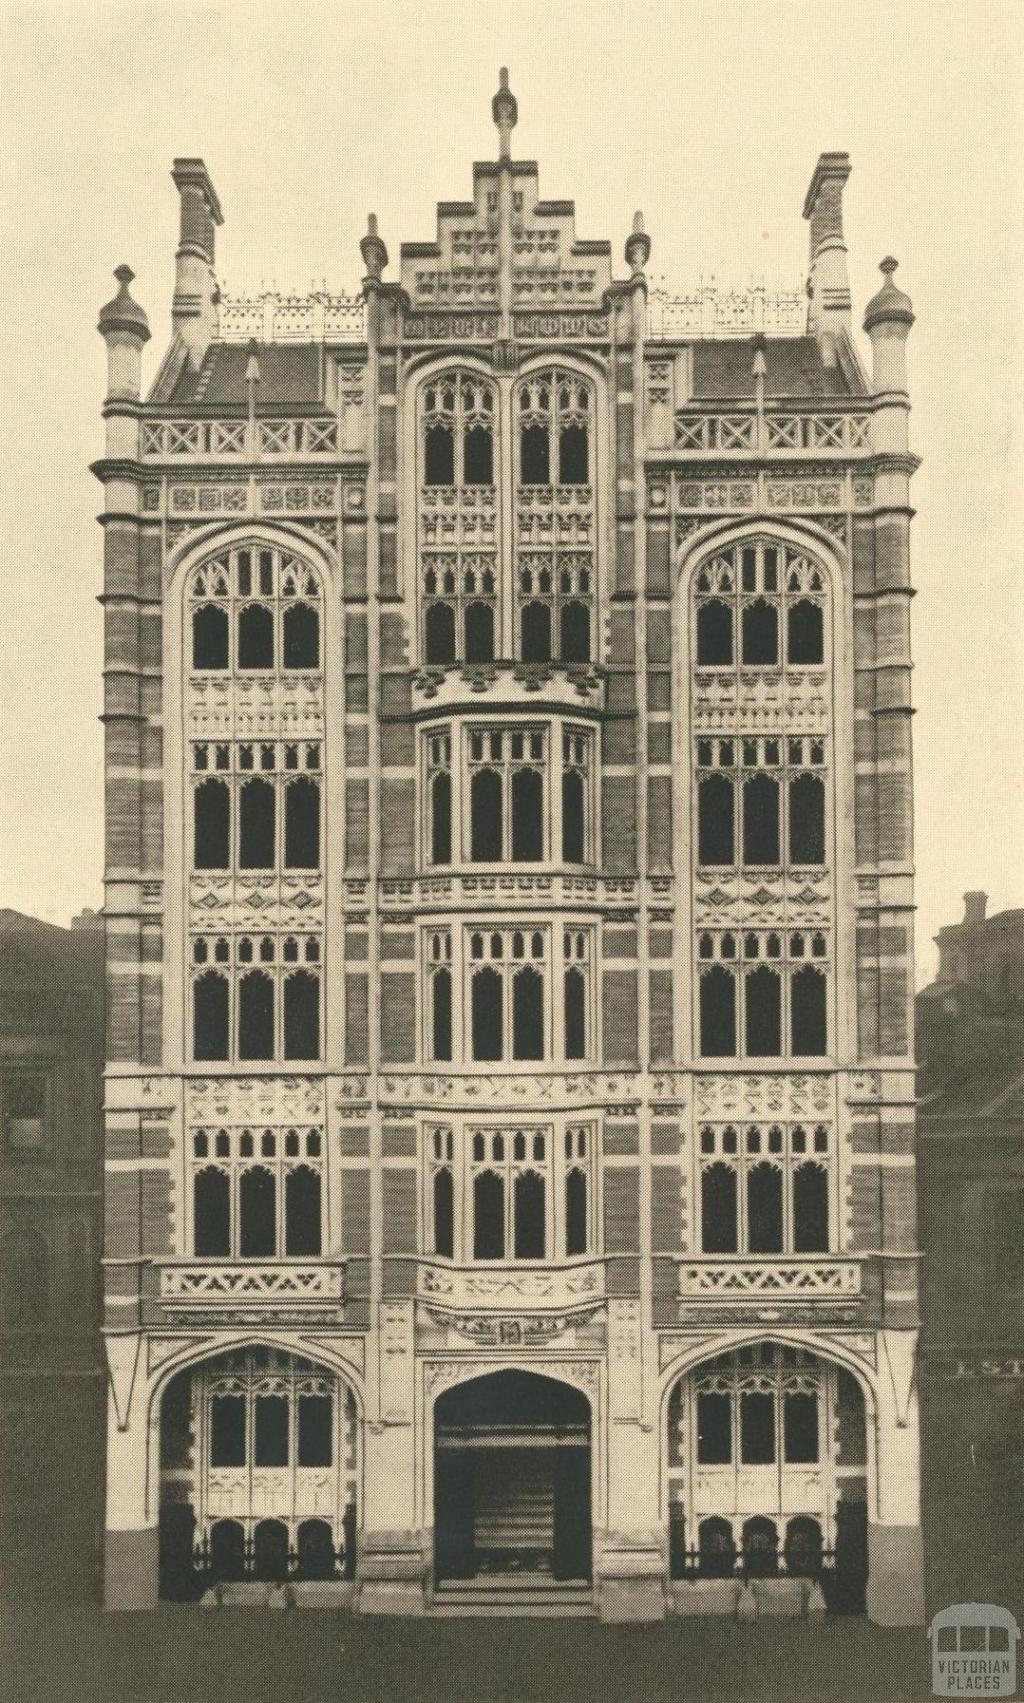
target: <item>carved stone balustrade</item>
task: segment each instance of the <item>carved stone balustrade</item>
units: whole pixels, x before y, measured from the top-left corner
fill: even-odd
[[[218,338],[226,342],[247,342],[252,338],[260,342],[365,342],[365,303],[361,295],[334,294],[319,292],[306,296],[289,295],[267,292],[256,298],[232,297],[221,292],[218,305]]]
[[[859,1260],[836,1258],[826,1255],[764,1256],[734,1255],[723,1259],[705,1258],[682,1261],[679,1270],[679,1297],[687,1301],[732,1302],[745,1307],[764,1299],[774,1301],[805,1303],[809,1301],[843,1299],[860,1296],[861,1290],[861,1269]]]
[[[389,911],[413,911],[436,907],[485,905],[490,909],[522,910],[523,906],[635,910],[638,900],[638,885],[635,879],[583,873],[518,871],[485,873],[434,873],[409,879],[383,879],[380,885],[381,905]]]
[[[719,291],[714,283],[708,283],[686,296],[673,296],[655,285],[648,292],[648,336],[652,339],[669,339],[749,337],[760,332],[774,337],[806,335],[807,326],[807,299],[805,290],[769,291],[764,285],[733,292]]]
[[[296,673],[285,678],[269,674],[246,674],[226,672],[190,675],[187,687],[187,736],[198,739],[227,739],[234,737],[293,739],[323,737],[323,689],[321,677]]]
[[[157,1271],[158,1314],[166,1322],[208,1325],[316,1323],[340,1322],[343,1316],[344,1286],[344,1263],[334,1260],[219,1261],[215,1260],[177,1259],[160,1262]]]
[[[421,1262],[418,1272],[417,1292],[420,1298],[434,1306],[473,1313],[497,1314],[522,1311],[559,1314],[602,1299],[605,1292],[604,1262],[599,1259],[567,1265],[518,1270],[508,1266],[493,1270],[476,1266],[461,1267],[440,1261],[433,1263]]]

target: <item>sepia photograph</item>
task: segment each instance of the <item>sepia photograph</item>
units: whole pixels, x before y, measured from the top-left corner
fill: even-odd
[[[1011,0],[0,0],[4,617],[0,647],[0,1693],[18,1703],[886,1703],[1024,1694],[1024,18]]]

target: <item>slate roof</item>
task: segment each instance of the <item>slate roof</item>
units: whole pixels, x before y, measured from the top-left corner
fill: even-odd
[[[858,380],[839,365],[825,369],[814,337],[767,339],[765,347],[766,373],[765,387],[767,398],[848,397],[865,394]],[[258,344],[256,348],[261,380],[256,398],[261,411],[276,405],[290,407],[317,406],[322,400],[322,344]],[[198,372],[183,366],[168,395],[158,398],[164,405],[246,406],[245,369],[249,351],[244,343],[215,343],[210,346]],[[692,343],[694,400],[753,398],[753,339],[715,339]]]
[[[297,406],[318,404],[321,399],[321,344],[257,344],[256,351],[260,373],[257,404],[261,411],[273,405]],[[198,371],[183,368],[167,401],[172,405],[213,404],[218,405],[247,404],[245,373],[249,350],[246,344],[213,343],[209,348]]]
[[[866,394],[859,382],[851,383],[851,378],[839,365],[829,368],[823,366],[817,342],[812,336],[766,339],[764,352],[766,365],[765,392],[767,397],[843,397]],[[754,397],[753,369],[754,339],[716,339],[693,342],[692,348],[694,397],[703,399]]]

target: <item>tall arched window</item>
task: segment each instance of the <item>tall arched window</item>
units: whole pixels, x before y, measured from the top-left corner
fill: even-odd
[[[285,669],[315,670],[319,668],[319,615],[316,609],[306,602],[298,602],[285,607],[282,620],[283,640],[283,665]]]
[[[781,1007],[781,979],[778,972],[765,966],[746,971],[745,980],[746,1054],[751,1057],[779,1056],[782,1049]]]
[[[540,861],[544,854],[543,793],[543,777],[539,771],[528,767],[513,769],[511,780],[511,853],[513,861]]]
[[[267,1167],[255,1165],[241,1171],[239,1179],[239,1253],[242,1258],[274,1258],[277,1253],[277,1195],[275,1173]]]
[[[465,613],[465,638],[464,653],[466,662],[470,664],[483,664],[493,662],[495,658],[494,623],[494,604],[477,601],[467,602]]]
[[[700,973],[699,983],[700,1005],[700,1049],[703,1057],[730,1057],[736,1055],[736,1021],[735,974],[719,965]]]
[[[320,614],[323,590],[317,572],[286,550],[250,542],[233,545],[194,569],[186,587],[186,600],[191,613],[193,669],[200,670],[228,668],[232,661],[240,671],[320,670]]]
[[[218,605],[204,604],[194,608],[192,616],[193,650],[192,665],[195,670],[221,670],[229,667],[229,619],[227,609]]]
[[[792,665],[810,666],[819,665],[824,661],[824,626],[822,605],[818,602],[802,598],[789,604],[787,615],[787,662]]]
[[[207,1166],[197,1171],[193,1178],[194,1240],[194,1251],[197,1258],[228,1258],[231,1253],[231,1228],[230,1177],[226,1170],[213,1166]]]
[[[733,613],[730,605],[715,598],[699,603],[697,614],[697,666],[732,666],[734,658],[733,635]]]
[[[768,774],[756,774],[743,782],[743,861],[746,866],[765,866],[778,865],[780,858],[779,799],[779,782]]]
[[[229,985],[226,976],[211,969],[199,975],[193,984],[193,1056],[196,1061],[220,1061],[229,1059]]]
[[[438,866],[451,863],[452,849],[452,787],[450,770],[442,769],[433,774],[430,784],[431,814],[431,844],[430,861]]]
[[[501,775],[495,769],[481,768],[472,773],[470,784],[470,809],[471,847],[470,854],[472,861],[486,862],[501,861],[503,854],[503,791]]]
[[[755,599],[743,604],[741,610],[742,662],[744,666],[775,666],[779,660],[778,635],[778,613],[776,605],[763,599]]]
[[[253,970],[241,975],[238,985],[238,1057],[243,1060],[273,1059],[274,1054],[274,982],[268,972]]]
[[[225,781],[209,778],[200,783],[194,790],[194,834],[193,867],[197,870],[223,870],[230,868],[231,858],[230,831],[231,814],[229,786]]]
[[[451,1258],[454,1252],[454,1185],[451,1164],[439,1166],[434,1172],[432,1189],[433,1203],[433,1251],[442,1257]]]
[[[817,775],[801,773],[791,779],[789,785],[789,859],[794,864],[821,865],[825,859],[825,790],[823,780]]]
[[[425,617],[425,659],[428,664],[444,666],[455,662],[455,611],[451,604],[444,602],[434,602],[427,607]]]
[[[286,869],[317,869],[320,863],[320,785],[307,777],[301,777],[288,783],[285,789],[284,862]]]
[[[320,984],[318,975],[307,970],[298,970],[285,975],[283,987],[283,1034],[285,1059],[314,1060],[320,1057]]]
[[[498,972],[488,966],[474,971],[471,983],[471,1012],[472,1056],[475,1061],[497,1061],[503,1057],[503,980]]]
[[[260,777],[244,782],[240,790],[239,805],[239,868],[244,869],[273,869],[276,863],[276,797],[274,784]]]
[[[526,663],[546,663],[552,660],[551,641],[551,610],[549,604],[532,601],[523,606],[521,613],[521,658]]]
[[[574,600],[562,605],[560,616],[560,632],[561,636],[560,653],[562,661],[583,663],[591,661],[590,612],[587,606]]]
[[[821,1056],[827,1052],[827,1012],[826,981],[823,973],[806,964],[791,977],[791,1052],[798,1056]]]
[[[562,860],[567,863],[583,863],[585,859],[585,793],[583,776],[578,769],[563,770],[562,787]]]
[[[721,1161],[717,1161],[702,1170],[701,1178],[702,1248],[705,1253],[732,1254],[738,1250],[737,1174],[734,1167]]]
[[[513,1037],[512,1057],[518,1060],[539,1060],[544,1058],[544,989],[543,976],[529,965],[513,973]]]
[[[722,774],[714,773],[702,777],[698,784],[698,861],[701,866],[728,866],[733,864],[735,857],[734,830],[734,782]]]
[[[290,1257],[319,1257],[321,1252],[322,1230],[321,1178],[319,1170],[308,1165],[300,1165],[287,1169],[285,1176],[285,1254]]]
[[[274,617],[272,609],[265,603],[250,603],[242,606],[238,613],[237,667],[241,670],[271,670],[275,667]]]

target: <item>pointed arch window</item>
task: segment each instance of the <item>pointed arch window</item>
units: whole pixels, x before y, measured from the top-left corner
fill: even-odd
[[[704,1254],[725,1255],[736,1253],[758,1255],[825,1253],[831,1247],[832,1157],[833,1146],[830,1125],[775,1124],[704,1124],[699,1133],[701,1247]]]

